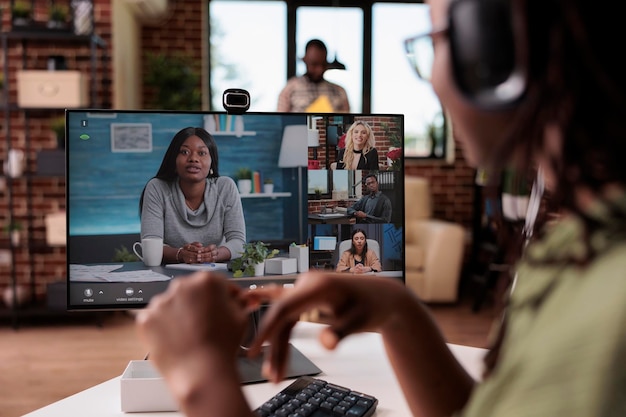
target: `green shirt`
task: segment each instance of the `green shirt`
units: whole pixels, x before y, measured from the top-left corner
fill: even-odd
[[[518,269],[518,277],[507,312],[507,329],[497,365],[490,376],[476,387],[465,409],[460,415],[464,417],[524,416],[551,417],[587,417],[626,416],[626,196],[622,195],[611,201],[612,205],[598,203],[586,214],[600,225],[592,232],[586,246],[583,225],[580,219],[573,216],[564,219],[549,230],[543,239],[530,245]],[[586,261],[589,248],[597,254]]]

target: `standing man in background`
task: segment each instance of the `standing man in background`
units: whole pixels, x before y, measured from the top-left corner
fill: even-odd
[[[318,39],[311,39],[306,45],[303,60],[306,65],[306,71],[305,75],[291,77],[279,95],[277,110],[279,112],[333,112],[350,113],[350,107],[345,88],[324,79],[324,73],[328,68],[327,49],[324,43]]]

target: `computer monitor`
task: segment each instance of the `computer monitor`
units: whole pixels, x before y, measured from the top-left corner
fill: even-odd
[[[219,155],[219,175],[234,178],[241,167],[251,169],[251,187],[238,190],[244,216],[246,242],[262,241],[279,250],[279,257],[290,258],[290,247],[307,248],[299,259],[298,271],[315,268],[334,270],[339,253],[332,248],[315,249],[314,242],[326,236],[339,244],[357,227],[367,231],[367,238],[379,241],[382,271],[392,279],[404,280],[404,172],[386,156],[395,147],[401,149],[404,125],[403,115],[264,113],[229,114],[222,112],[66,109],[67,229],[67,298],[69,310],[107,310],[142,308],[155,295],[165,290],[171,281],[187,275],[189,271],[165,263],[157,267],[147,267],[133,255],[133,245],[141,240],[140,197],[147,182],[157,174],[167,149],[175,134],[185,127],[202,127],[214,137]],[[348,126],[361,119],[373,128],[380,169],[371,171],[335,169],[339,152],[336,146],[326,141],[326,126]],[[393,209],[391,217],[384,223],[360,224],[347,212],[351,205],[367,193],[364,178],[370,173],[376,173],[381,191],[390,199]],[[229,269],[221,271],[243,287],[263,285],[271,282],[289,284],[297,278],[297,273],[266,272],[263,276],[236,278]],[[271,179],[271,187],[264,187],[265,179]],[[324,194],[315,192],[318,186],[324,189]]]

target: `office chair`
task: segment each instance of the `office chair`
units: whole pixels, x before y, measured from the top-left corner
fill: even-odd
[[[335,261],[334,263],[336,268],[337,263],[338,263],[342,253],[350,248],[352,242],[350,238],[349,240],[344,240],[338,243],[337,250],[335,256]],[[367,238],[367,243],[368,249],[372,249],[382,264],[382,261],[380,253],[380,246],[377,240]]]

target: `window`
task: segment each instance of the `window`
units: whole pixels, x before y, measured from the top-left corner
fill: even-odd
[[[209,0],[211,60],[210,78],[212,110],[222,110],[222,92],[227,88],[244,88],[251,92],[251,111],[275,111],[279,94],[292,71],[299,76],[306,71],[302,59],[306,42],[313,38],[319,38],[327,44],[329,61],[336,59],[346,65],[346,70],[329,70],[324,77],[346,88],[352,112],[383,113],[405,114],[405,142],[406,156],[410,158],[446,159],[454,155],[453,143],[450,139],[442,107],[430,84],[419,79],[412,71],[404,50],[403,40],[418,33],[427,31],[430,25],[428,6],[419,1],[393,2],[366,0],[360,2],[350,1],[348,7],[340,6],[341,2],[321,1],[319,6],[309,0],[277,0],[255,1]],[[296,21],[286,21],[291,16]],[[288,38],[288,32],[295,38]]]
[[[352,178],[354,176],[352,171],[344,170],[333,170],[332,173],[332,183],[333,191],[348,191],[349,194],[349,174],[352,174]]]
[[[279,94],[286,81],[287,40],[286,35],[286,3],[279,1],[222,1],[214,0],[209,2],[211,63],[210,74],[211,96],[211,110],[222,111],[222,92],[228,88],[242,88],[248,90],[251,95],[250,111],[275,111]]]
[[[335,58],[346,66],[346,70],[329,70],[324,74],[327,80],[338,84],[345,88],[350,102],[351,112],[357,113],[362,111],[363,50],[363,10],[359,8],[335,7],[298,7],[296,17],[297,75],[305,74],[306,68],[301,59],[304,55],[306,43],[310,40],[316,38],[321,40],[326,44],[328,51],[328,60],[332,62]]]
[[[329,183],[328,178],[328,170],[308,170],[307,174],[308,180],[308,184],[307,191],[310,196],[317,195],[321,196],[328,197],[332,191],[332,187]]]
[[[405,151],[407,157],[432,157],[441,158],[445,157],[445,139],[439,134],[440,140],[432,140],[433,132],[443,125],[442,108],[430,84],[419,79],[408,63],[404,47],[404,39],[427,30],[430,26],[428,5],[420,4],[390,3],[378,3],[373,5],[372,88],[372,112],[377,113],[399,113],[405,115]]]
[[[356,187],[355,185],[354,187],[356,171],[346,170],[328,170],[323,169],[319,170],[307,170],[308,182],[307,192],[310,198],[320,197],[323,198],[332,198],[333,191],[344,191],[348,192],[348,195],[353,195]],[[359,171],[358,173],[359,177],[361,175]]]

